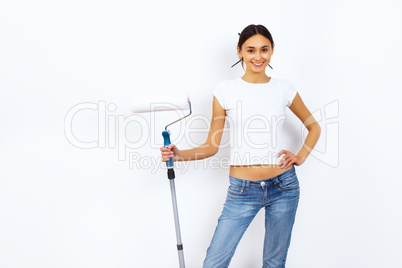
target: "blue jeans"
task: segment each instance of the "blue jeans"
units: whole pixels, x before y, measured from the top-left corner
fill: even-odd
[[[238,244],[241,238],[258,211],[265,206],[265,233],[263,255],[263,268],[281,268],[285,267],[287,254],[290,243],[292,230],[298,205],[300,192],[299,183],[294,166],[292,168],[275,177],[268,179],[257,181],[245,180],[233,177],[229,175],[230,183],[225,203],[214,234],[203,265],[204,268],[221,268],[228,267]]]

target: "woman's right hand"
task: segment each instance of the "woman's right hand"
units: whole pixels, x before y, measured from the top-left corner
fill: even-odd
[[[180,152],[180,150],[173,144],[171,144],[167,147],[162,147],[160,148],[162,157],[162,161],[164,162],[168,161],[172,156],[174,162],[179,160]]]

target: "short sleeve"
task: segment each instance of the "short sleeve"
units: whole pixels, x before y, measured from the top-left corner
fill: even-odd
[[[287,105],[285,106],[290,107],[297,93],[297,90],[294,85],[291,81],[289,81],[287,91]]]
[[[222,108],[226,110],[226,105],[224,97],[224,89],[223,84],[222,82],[218,84],[212,92],[212,93],[216,98],[222,107]]]

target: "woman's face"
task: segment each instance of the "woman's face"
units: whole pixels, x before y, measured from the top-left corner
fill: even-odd
[[[256,73],[263,72],[265,73],[265,69],[270,62],[271,56],[273,53],[273,48],[269,39],[264,36],[260,34],[256,34],[245,41],[242,46],[242,49],[237,48],[239,56],[243,58],[243,60],[246,65],[246,70],[251,71]]]

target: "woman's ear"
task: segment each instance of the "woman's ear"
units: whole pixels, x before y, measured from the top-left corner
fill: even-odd
[[[238,55],[240,59],[243,58],[241,54],[241,51],[239,47],[237,46]]]

